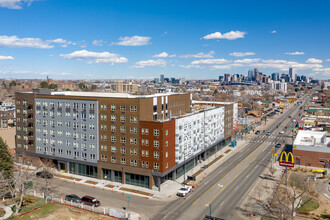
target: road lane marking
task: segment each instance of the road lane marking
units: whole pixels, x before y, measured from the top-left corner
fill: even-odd
[[[209,205],[222,191],[229,185],[241,174],[242,174],[243,171],[253,163],[256,159],[256,156],[249,164],[245,166],[243,170],[238,174],[225,186],[208,202],[206,203]]]
[[[195,205],[203,196],[217,185],[219,185],[217,184],[227,176],[234,170],[242,163],[247,159],[256,151],[264,144],[262,144],[254,150],[246,157],[238,164],[223,177],[218,181],[210,188],[205,192],[198,198],[196,200],[192,205]],[[256,159],[255,157],[254,161]]]

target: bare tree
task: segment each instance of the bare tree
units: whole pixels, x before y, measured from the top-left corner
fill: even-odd
[[[39,177],[42,177],[41,184],[41,190],[44,194],[45,198],[49,197],[55,190],[56,189],[56,185],[54,184],[53,177],[55,173],[55,171],[53,167],[53,163],[52,163],[48,161],[46,162],[45,162],[43,167],[39,171],[43,174]]]
[[[270,204],[270,210],[271,215],[275,216],[280,219],[294,219],[295,214],[297,210],[301,207],[303,201],[303,197],[308,197],[308,199],[304,201],[305,203],[310,201],[312,199],[317,195],[314,190],[313,186],[307,175],[292,173],[289,180],[287,185],[280,184],[278,190],[274,194],[273,200]]]
[[[29,166],[23,168],[21,164],[19,167],[18,175],[15,178],[15,184],[16,194],[18,197],[18,202],[16,210],[15,215],[17,215],[22,206],[24,196],[28,193],[29,187],[28,187],[36,178],[36,169],[33,169]]]

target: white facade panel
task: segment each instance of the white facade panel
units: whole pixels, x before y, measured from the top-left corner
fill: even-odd
[[[224,107],[217,108],[198,113],[184,117],[176,119],[175,124],[175,130],[176,138],[175,136],[176,149],[175,153],[176,159],[176,164],[180,163],[201,152],[206,148],[211,146],[219,142],[224,139]]]

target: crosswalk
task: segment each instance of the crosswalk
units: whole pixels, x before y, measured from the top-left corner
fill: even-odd
[[[261,138],[259,139],[253,139],[249,140],[249,143],[265,143],[272,144],[281,143],[285,142],[285,141],[287,137],[283,136],[278,137],[266,136],[269,137],[265,140]]]

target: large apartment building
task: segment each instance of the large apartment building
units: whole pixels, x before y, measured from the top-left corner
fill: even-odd
[[[57,166],[59,170],[70,173],[150,188],[154,185],[158,186],[167,179],[175,179],[183,174],[183,167],[188,170],[230,142],[233,131],[234,112],[234,103],[216,106],[202,105],[196,108],[192,101],[191,94],[165,93],[150,95],[135,95],[116,93],[66,92],[51,92],[45,89],[37,89],[30,93],[16,93],[17,124],[16,151],[19,162],[37,165],[43,158],[52,160]]]

